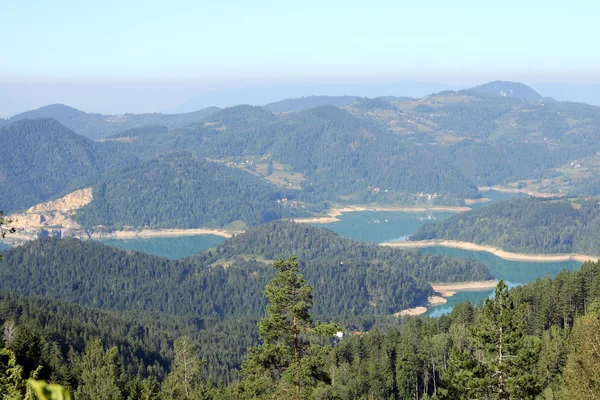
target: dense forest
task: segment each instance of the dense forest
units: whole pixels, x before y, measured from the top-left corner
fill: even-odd
[[[36,119],[19,121],[4,127],[0,128],[0,141],[7,150],[0,160],[0,181],[2,189],[0,193],[0,203],[5,212],[25,209],[59,194],[74,190],[83,183],[95,178],[107,170],[136,163],[138,159],[117,143],[98,143],[74,133],[52,119]]]
[[[541,198],[528,198],[495,203],[479,209],[466,212],[437,223],[423,225],[411,236],[409,240],[420,240],[443,239],[463,241],[496,246],[508,251],[531,253],[576,253],[590,255],[600,255],[600,242],[598,234],[600,230],[600,205],[597,198],[580,199],[576,198],[547,199]]]
[[[294,201],[295,192],[277,188],[273,185],[243,171],[192,157],[189,153],[179,153],[161,157],[120,170],[109,172],[93,185],[93,201],[77,212],[76,220],[87,226],[102,225],[111,228],[146,226],[156,228],[198,228],[202,227],[219,228],[236,221],[242,223],[240,227],[253,226],[276,219],[307,216],[309,207]]]
[[[492,278],[484,266],[474,261],[427,255],[379,246],[362,244],[339,236],[329,231],[287,222],[276,222],[256,228],[221,244],[217,248],[182,260],[172,261],[140,253],[117,249],[97,243],[68,239],[49,238],[31,242],[7,252],[1,273],[0,290],[10,290],[17,294],[45,296],[91,306],[116,310],[158,311],[176,315],[189,315],[220,318],[236,316],[260,317],[264,306],[261,290],[271,276],[269,265],[281,250],[286,256],[297,255],[303,273],[319,295],[315,308],[317,315],[357,317],[364,315],[390,314],[426,301],[432,290],[427,282],[480,280]]]
[[[339,201],[341,195],[350,195],[366,191],[372,193],[375,188],[405,196],[422,192],[440,195],[439,201],[446,204],[462,204],[462,198],[477,196],[477,189],[457,170],[448,166],[449,162],[434,149],[403,143],[373,123],[332,106],[325,106],[277,116],[260,107],[238,106],[218,112],[198,124],[163,135],[154,135],[138,139],[131,144],[142,154],[150,149],[165,153],[185,148],[199,156],[227,160],[236,160],[245,157],[257,157],[262,160],[267,159],[290,166],[292,171],[303,174],[302,195],[322,200]]]
[[[194,321],[154,314],[149,318],[142,315],[99,310],[38,297],[26,297],[5,293],[0,294],[0,321],[4,327],[0,360],[0,386],[23,396],[25,389],[23,378],[32,375],[64,385],[82,399],[92,392],[110,393],[109,399],[140,398],[207,399],[272,398],[357,399],[383,398],[484,399],[512,398],[533,399],[592,399],[600,387],[598,339],[600,328],[600,263],[585,262],[580,271],[559,273],[554,279],[547,278],[510,290],[500,281],[494,297],[479,305],[467,303],[457,305],[449,315],[436,318],[417,317],[402,321],[401,326],[375,329],[355,335],[337,324],[312,323],[310,309],[313,297],[311,288],[299,274],[293,260],[276,262],[277,273],[266,285],[267,313],[258,325],[259,336],[250,339],[239,330],[228,331],[227,338],[239,336],[242,342],[228,342],[234,346],[250,342],[252,346],[238,378],[227,385],[212,383],[210,376],[215,348],[226,344],[205,346],[210,336],[189,336]],[[319,339],[317,334],[330,335],[339,329],[346,333],[342,339]],[[202,332],[206,321],[197,320],[196,332]]]

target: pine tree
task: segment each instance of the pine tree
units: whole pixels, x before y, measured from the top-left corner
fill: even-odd
[[[329,337],[342,328],[335,324],[314,324],[309,313],[313,303],[312,290],[300,273],[295,258],[286,260],[280,259],[273,265],[277,272],[275,277],[265,287],[264,295],[268,298],[267,317],[259,322],[258,327],[263,344],[256,348],[250,349],[248,359],[243,365],[244,385],[245,394],[251,398],[272,397],[282,399],[287,398],[296,399],[307,398],[318,383],[330,383],[330,377],[324,368],[329,346],[324,346],[322,341],[318,343],[318,338]]]
[[[600,303],[594,303],[590,308],[591,310],[589,314],[576,319],[572,332],[572,341],[571,348],[568,354],[566,367],[564,371],[563,392],[565,399],[579,399],[584,400],[591,399],[595,400],[600,399],[600,312]]]
[[[201,362],[197,354],[196,349],[187,336],[184,336],[175,341],[174,345],[175,351],[175,359],[173,365],[172,370],[167,377],[162,390],[161,397],[167,399],[197,399],[202,397],[202,392],[205,387],[202,378],[202,373]]]
[[[123,398],[119,380],[121,376],[120,367],[118,363],[118,351],[117,347],[112,347],[106,351],[103,350],[102,344],[99,339],[94,339],[87,343],[85,352],[77,364],[79,383],[75,396],[77,400],[119,400]]]
[[[536,376],[536,364],[541,345],[539,339],[524,335],[525,327],[523,311],[522,307],[517,307],[510,295],[506,284],[501,280],[496,287],[494,299],[487,299],[478,322],[471,331],[471,349],[462,351],[455,347],[451,353],[449,374],[446,378],[446,384],[451,394],[463,398],[486,398],[502,400],[512,398],[534,398],[539,391]]]

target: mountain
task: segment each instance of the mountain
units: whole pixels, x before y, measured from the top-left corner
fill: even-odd
[[[132,144],[144,152],[166,153],[185,149],[199,156],[230,162],[244,163],[249,170],[279,184],[284,184],[301,190],[301,194],[310,202],[323,200],[340,201],[339,196],[356,196],[353,201],[398,201],[415,202],[419,192],[438,193],[435,200],[449,204],[462,204],[462,199],[478,195],[476,187],[451,166],[446,158],[436,155],[437,149],[405,143],[369,120],[332,106],[324,106],[277,116],[261,107],[239,106],[217,112],[200,123],[164,134],[138,139]]]
[[[255,225],[276,219],[306,216],[310,215],[304,206],[294,201],[294,195],[244,171],[192,157],[189,153],[180,153],[160,157],[120,170],[110,172],[98,180],[93,186],[93,200],[77,212],[75,220],[89,227],[100,225],[116,228],[124,226],[163,228],[220,228],[234,222],[240,227]]]
[[[108,137],[118,132],[137,127],[148,125],[162,125],[172,128],[182,127],[202,119],[219,110],[217,107],[211,107],[197,111],[181,114],[160,114],[158,113],[144,114],[105,115],[93,113],[87,113],[62,104],[53,104],[38,109],[18,114],[10,118],[11,123],[12,122],[24,119],[43,118],[51,118],[55,119],[70,129],[79,134],[94,139],[99,139]]]
[[[600,202],[598,198],[580,199],[568,198],[560,199],[528,198],[495,203],[482,208],[457,215],[438,223],[423,225],[411,236],[409,240],[429,240],[434,239],[455,240],[495,246],[507,251],[523,253],[574,253],[590,255],[600,255]]]
[[[522,83],[517,82],[499,81],[494,81],[467,89],[466,91],[478,93],[487,93],[499,95],[505,97],[515,98],[521,100],[534,102],[543,100],[543,96],[542,96],[530,87]]]
[[[341,107],[346,106],[358,100],[360,97],[352,96],[309,96],[305,97],[289,99],[267,104],[263,107],[272,112],[287,112],[304,110],[320,106],[330,105],[331,106]]]
[[[33,120],[22,120],[0,128],[0,141],[6,149],[10,149],[0,160],[0,206],[6,212],[23,209],[65,192],[113,167],[123,166],[136,161],[135,157],[125,151],[116,143],[98,143],[74,133],[53,119],[40,118]]]
[[[388,84],[326,84],[304,85],[286,85],[263,87],[230,88],[212,91],[190,99],[186,101],[172,111],[178,113],[187,112],[211,106],[230,107],[238,104],[263,105],[282,101],[282,99],[290,99],[314,96],[324,96],[339,97],[343,96],[358,97],[405,96],[419,98],[434,93],[455,88],[451,85],[411,81],[402,81]]]
[[[486,267],[474,261],[429,255],[354,242],[327,230],[286,222],[276,222],[253,229],[212,250],[183,260],[175,261],[106,246],[98,242],[51,238],[36,240],[2,253],[5,258],[0,269],[0,323],[18,338],[11,350],[21,349],[22,345],[33,351],[18,352],[20,361],[32,369],[41,363],[45,366],[40,378],[73,379],[65,374],[64,361],[84,352],[86,342],[99,337],[104,346],[118,346],[125,367],[123,373],[129,377],[151,374],[161,378],[174,358],[173,341],[186,334],[198,347],[207,363],[205,370],[212,380],[237,378],[248,348],[258,343],[256,321],[263,316],[266,300],[263,294],[264,285],[273,277],[272,259],[284,253],[297,255],[303,273],[315,290],[315,317],[345,321],[354,326],[372,326],[375,320],[386,320],[397,325],[392,313],[426,300],[432,290],[425,280],[463,280],[486,279],[490,277]],[[36,347],[40,342],[53,351],[41,357]],[[31,360],[24,354],[39,354]]]

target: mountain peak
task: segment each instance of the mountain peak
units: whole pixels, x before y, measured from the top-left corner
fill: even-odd
[[[505,97],[509,97],[527,101],[539,101],[543,99],[543,96],[530,87],[520,82],[496,81],[487,83],[465,90],[469,92],[496,94]]]
[[[73,118],[86,113],[72,107],[62,104],[52,104],[33,110],[24,112],[16,115],[10,118],[11,121],[14,121],[27,118],[49,118],[58,119]]]

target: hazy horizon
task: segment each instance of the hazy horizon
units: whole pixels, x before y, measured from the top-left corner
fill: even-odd
[[[168,6],[158,1],[80,3],[59,0],[50,3],[35,1],[25,7],[17,2],[4,4],[0,19],[0,116],[5,117],[53,103],[62,103],[89,112],[111,113],[169,112],[198,97],[219,98],[227,105],[244,99],[244,94],[227,101],[222,93],[251,88],[297,87],[288,93],[283,90],[277,98],[257,94],[272,101],[303,94],[365,94],[331,90],[302,91],[299,86],[363,85],[374,86],[407,81],[425,82],[433,87],[463,88],[496,80],[517,81],[556,92],[541,94],[569,100],[600,103],[600,98],[593,95],[600,85],[600,55],[593,51],[597,34],[595,16],[600,13],[600,4],[590,1],[573,1],[566,7],[551,7],[544,1],[519,2],[514,0],[496,4],[484,4],[470,0],[450,2],[433,1],[426,4],[383,1],[374,6],[365,3],[333,1],[325,2],[307,1],[301,4],[263,1],[248,3],[237,0],[203,3],[186,0],[171,2]],[[366,92],[378,95],[415,95],[410,93]]]

